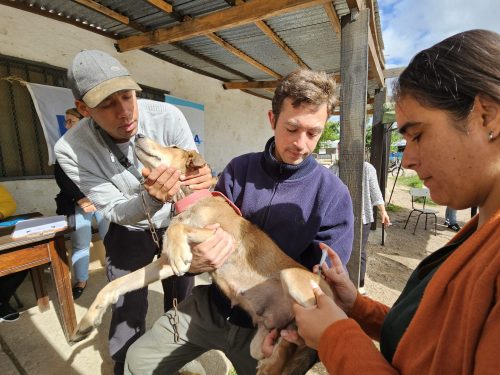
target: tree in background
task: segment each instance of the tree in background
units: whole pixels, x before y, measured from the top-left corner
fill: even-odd
[[[314,151],[314,152],[318,152],[319,148],[321,148],[323,142],[339,140],[340,138],[340,122],[338,121],[332,121],[328,120],[326,124],[323,132],[320,138]]]

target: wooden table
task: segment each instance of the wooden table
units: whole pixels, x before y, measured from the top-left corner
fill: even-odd
[[[49,309],[48,294],[42,279],[43,265],[50,264],[51,273],[55,287],[57,300],[54,304],[57,310],[61,325],[67,340],[76,327],[76,318],[69,269],[69,265],[65,245],[64,234],[71,231],[68,229],[53,233],[33,235],[27,237],[12,239],[11,235],[15,227],[0,227],[0,277],[26,269],[30,270],[38,306],[42,312]]]

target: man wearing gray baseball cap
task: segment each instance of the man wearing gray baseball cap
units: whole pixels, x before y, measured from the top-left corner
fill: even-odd
[[[55,153],[60,166],[111,224],[104,240],[107,260],[106,268],[108,280],[113,280],[151,263],[158,249],[152,237],[143,203],[144,199],[156,231],[161,237],[170,220],[170,201],[182,185],[188,185],[194,190],[208,188],[212,182],[210,167],[204,166],[197,174],[182,176],[178,170],[161,166],[152,170],[144,169],[133,152],[134,136],[139,133],[165,145],[174,145],[186,149],[196,149],[192,134],[182,112],[170,104],[148,100],[137,100],[136,91],[142,90],[118,60],[103,52],[95,50],[84,50],[76,55],[68,70],[68,79],[75,98],[76,107],[85,118],[73,129],[65,134],[55,145]],[[145,321],[147,310],[147,287],[122,296],[114,306],[109,335],[109,347],[111,356],[115,362],[114,374],[122,374],[127,348],[145,332]],[[197,246],[197,252],[202,254],[200,263],[216,268],[215,262],[223,261],[231,254],[233,248],[231,236],[219,228],[211,239]],[[163,280],[165,312],[170,309],[174,296],[180,301],[189,293],[193,285],[192,277],[186,276]],[[191,272],[203,272],[209,270],[204,266],[191,268]],[[145,192],[141,192],[140,170],[145,178],[143,184]]]

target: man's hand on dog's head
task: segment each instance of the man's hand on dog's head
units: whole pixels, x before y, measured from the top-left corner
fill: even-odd
[[[161,165],[151,170],[147,168],[143,168],[142,173],[145,178],[144,187],[149,194],[156,199],[163,202],[171,201],[180,188],[181,184],[180,178],[181,174],[179,170]]]
[[[207,164],[202,167],[198,169],[189,172],[185,175],[181,175],[180,179],[182,180],[182,185],[189,186],[190,189],[195,190],[206,189],[210,188],[213,182],[211,171],[210,167]]]

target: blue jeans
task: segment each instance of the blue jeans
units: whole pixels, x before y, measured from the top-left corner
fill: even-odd
[[[88,280],[89,253],[91,238],[92,240],[92,219],[95,218],[100,236],[103,240],[109,227],[109,222],[103,218],[102,214],[98,212],[85,213],[78,205],[75,205],[75,231],[71,234],[72,244],[72,262],[74,277],[74,282],[84,282]]]
[[[454,208],[447,207],[446,209],[445,216],[445,220],[451,225],[457,224],[457,217],[456,219],[457,210],[453,209]]]

